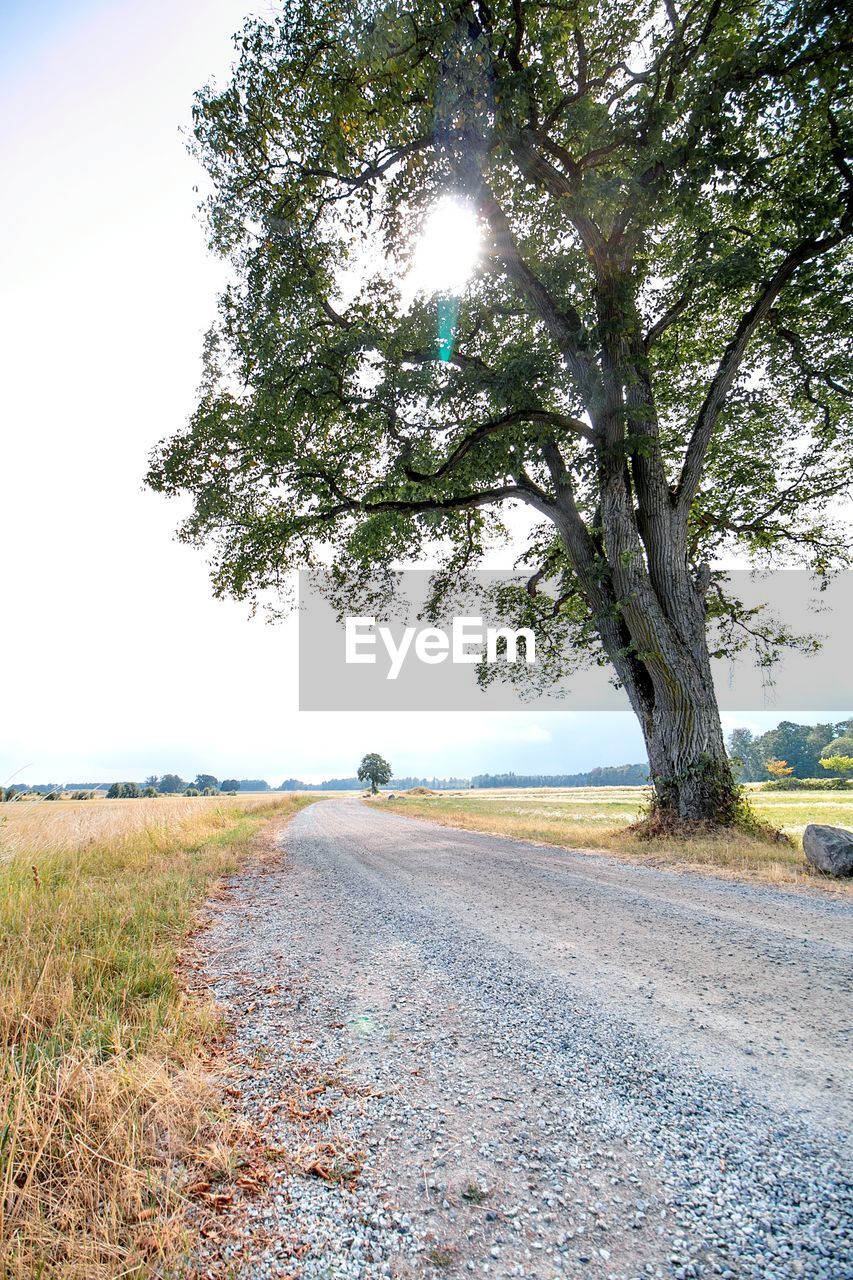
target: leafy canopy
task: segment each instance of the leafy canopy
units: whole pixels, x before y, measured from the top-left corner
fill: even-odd
[[[820,763],[823,768],[844,775],[849,773],[853,775],[853,757],[846,755],[837,755],[824,758],[821,758]]]
[[[850,26],[840,6],[808,0],[484,2],[288,0],[273,19],[250,19],[239,38],[231,83],[199,92],[195,107],[196,148],[213,184],[207,207],[212,245],[235,265],[206,346],[204,388],[189,427],[159,448],[148,477],[155,489],[194,497],[182,537],[212,546],[215,590],[250,599],[284,586],[291,568],[333,558],[350,575],[440,547],[457,569],[503,535],[502,513],[519,502],[532,511],[527,560],[572,585],[573,564],[542,509],[571,482],[571,501],[595,538],[600,516],[602,461],[622,456],[640,508],[641,533],[650,525],[649,466],[688,521],[687,554],[693,566],[734,551],[775,563],[805,562],[823,572],[848,554],[845,530],[829,517],[851,482],[850,349],[844,278],[853,219],[849,91]],[[406,297],[406,274],[420,227],[437,200],[450,194],[477,213],[484,240],[478,270],[460,298]],[[625,360],[615,409],[607,390],[617,349]]]
[[[360,782],[370,782],[372,790],[375,794],[379,787],[388,784],[393,776],[391,765],[377,753],[367,753],[362,759],[358,768],[357,777]]]

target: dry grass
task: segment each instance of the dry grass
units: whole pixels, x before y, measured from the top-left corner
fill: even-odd
[[[851,886],[820,875],[809,866],[802,853],[801,834],[809,821],[853,828],[853,793],[779,793],[752,791],[750,799],[756,814],[790,836],[794,845],[775,843],[735,832],[686,840],[666,839],[650,844],[626,830],[648,799],[648,790],[639,787],[599,788],[475,790],[453,795],[439,794],[429,797],[404,795],[389,801],[380,797],[374,801],[395,811],[446,825],[565,847],[605,851],[633,860],[660,865],[700,867],[719,874],[743,876],[779,884],[831,885],[840,892],[851,892]]]
[[[192,1165],[207,1177],[226,1172],[230,1149],[218,1127],[223,1110],[205,1082],[199,1055],[216,1026],[208,1007],[185,996],[175,973],[178,954],[200,903],[218,877],[235,869],[263,823],[290,815],[310,799],[292,795],[12,804],[0,807],[0,1275],[12,1279],[101,1280],[164,1274],[182,1246],[184,1190]]]
[[[113,851],[125,846],[135,846],[140,837],[152,844],[163,842],[170,846],[186,837],[190,842],[202,832],[216,833],[236,816],[259,809],[267,810],[278,798],[265,793],[249,793],[244,795],[208,797],[162,796],[150,799],[63,801],[17,801],[0,806],[0,857],[31,851],[56,853],[83,849],[90,844],[109,844]]]

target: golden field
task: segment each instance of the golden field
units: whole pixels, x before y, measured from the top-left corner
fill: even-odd
[[[222,1109],[203,1079],[199,1053],[216,1027],[210,1008],[184,994],[177,973],[180,949],[195,920],[198,907],[219,877],[235,870],[266,824],[284,819],[315,797],[275,795],[8,803],[0,806],[0,1275],[13,1280],[95,1280],[165,1274],[181,1248],[186,1171],[224,1159],[218,1141]]]
[[[727,875],[740,875],[782,884],[830,884],[842,891],[849,891],[850,885],[821,876],[808,865],[802,851],[802,832],[809,822],[853,828],[853,792],[766,792],[750,788],[749,801],[756,815],[790,837],[792,844],[773,842],[736,832],[684,840],[666,839],[652,843],[636,838],[628,829],[650,797],[648,789],[641,787],[597,787],[591,788],[477,789],[459,793],[439,793],[424,796],[401,793],[392,800],[383,797],[373,801],[401,813],[457,827],[572,848],[607,851],[626,858],[663,865],[692,866]]]

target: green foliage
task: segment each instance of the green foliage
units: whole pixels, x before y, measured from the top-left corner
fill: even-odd
[[[357,773],[358,780],[363,783],[368,781],[371,786],[371,793],[376,794],[380,786],[389,784],[392,777],[392,769],[389,763],[382,757],[376,753],[368,753],[361,760]]]
[[[542,774],[520,775],[511,772],[503,774],[482,774],[471,777],[471,788],[510,788],[624,786],[636,786],[647,785],[649,781],[648,764],[638,764],[598,767],[586,772],[563,775],[548,775]]]
[[[838,774],[847,775],[853,775],[853,756],[844,754],[834,754],[827,757],[823,757],[820,762],[821,766],[825,769],[830,770]]]
[[[840,44],[850,35],[839,12],[822,4],[722,6],[703,0],[683,12],[674,32],[660,3],[613,0],[586,6],[498,2],[488,10],[416,0],[406,5],[324,0],[284,6],[274,18],[250,19],[239,39],[232,83],[196,95],[196,147],[214,185],[208,205],[212,245],[238,267],[208,343],[206,388],[189,429],[158,449],[148,480],[164,492],[190,491],[196,502],[183,536],[214,542],[216,591],[243,597],[280,585],[282,571],[312,555],[308,540],[337,542],[350,564],[419,553],[424,537],[477,547],[499,525],[471,497],[508,489],[525,502],[519,464],[541,490],[553,484],[541,452],[543,433],[555,434],[574,472],[579,504],[592,517],[597,495],[595,459],[568,419],[590,407],[579,365],[597,361],[605,324],[621,324],[627,342],[639,321],[649,351],[636,376],[651,379],[666,465],[673,477],[716,361],[786,255],[804,244],[799,264],[762,319],[726,396],[690,516],[691,557],[698,563],[736,545],[765,559],[795,550],[820,569],[844,550],[844,539],[828,526],[821,503],[849,482],[844,244],[849,228],[849,173],[841,156],[849,117]],[[406,311],[399,299],[399,279],[425,211],[447,190],[475,203],[487,230],[481,271],[461,299],[456,354],[450,365],[435,363],[436,301],[421,297]],[[536,309],[503,249],[508,233],[560,316]],[[599,288],[603,270],[615,273],[618,317],[603,320]],[[654,449],[652,409],[647,430],[620,441],[630,458]],[[335,283],[347,269],[353,298],[341,309]],[[577,338],[566,367],[561,316]],[[554,561],[572,571],[552,535]],[[839,244],[807,257],[827,237]]]
[[[194,786],[187,786],[183,794],[188,797],[193,797],[198,796],[201,794],[198,788]]]
[[[848,21],[842,9],[814,0],[726,5],[707,0],[677,9],[663,0],[600,0],[592,4],[352,0],[292,0],[271,17],[247,20],[230,84],[198,93],[194,111],[196,150],[208,173],[210,242],[235,268],[206,344],[204,385],[189,427],[156,449],[147,479],[156,490],[193,499],[181,537],[212,548],[214,591],[253,601],[281,590],[291,569],[335,563],[339,588],[356,604],[378,569],[441,554],[446,578],[454,580],[504,537],[507,510],[524,508],[526,590],[507,603],[521,611],[548,585],[540,616],[580,649],[610,661],[658,755],[684,756],[659,729],[675,688],[683,698],[710,687],[705,624],[719,653],[756,641],[768,662],[791,637],[733,600],[708,564],[735,553],[762,564],[808,564],[821,574],[850,559],[849,530],[825,514],[850,486],[850,316],[846,296],[853,203]],[[423,219],[438,199],[451,195],[474,212],[484,233],[480,267],[461,296],[407,296],[404,280]],[[702,732],[687,735],[694,767],[706,756],[727,773],[718,714],[710,693]]]
[[[843,733],[849,722],[802,725],[784,720],[775,728],[762,735],[755,736],[748,729],[735,729],[728,739],[729,750],[742,781],[764,781],[768,776],[767,762],[773,759],[782,760],[793,770],[793,777],[804,779],[818,777],[821,764],[821,757],[836,752],[836,742],[842,743],[840,754],[845,754],[843,740],[837,736]]]
[[[187,785],[179,775],[166,773],[159,780],[158,789],[165,794],[177,794],[183,792]]]
[[[833,777],[801,779],[793,776],[780,779],[773,779],[763,784],[761,791],[840,791],[849,790],[849,784],[842,778]]]
[[[237,792],[240,788],[240,782],[236,779],[226,779],[221,782],[221,790],[225,792]]]
[[[830,740],[821,752],[821,760],[834,756],[853,756],[853,732],[845,732]],[[839,729],[853,727],[847,721],[845,726],[838,726]]]
[[[152,798],[156,797],[160,794],[157,787],[154,785],[148,785],[143,788],[141,793],[144,798]]]
[[[117,782],[110,785],[107,794],[107,798],[139,798],[142,793],[138,784],[134,782]]]
[[[204,792],[209,789],[215,793],[219,788],[219,782],[213,775],[203,774],[198,774],[195,779],[194,784],[200,791]]]

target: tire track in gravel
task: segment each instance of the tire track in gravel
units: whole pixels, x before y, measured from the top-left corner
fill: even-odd
[[[285,833],[282,860],[255,865],[234,878],[204,937],[204,974],[233,1020],[232,1073],[246,1112],[278,1159],[269,1195],[240,1203],[235,1234],[199,1253],[197,1275],[233,1273],[247,1280],[276,1276],[329,1277],[578,1276],[618,1280],[636,1276],[847,1277],[851,1272],[850,1203],[842,1122],[850,1103],[842,1054],[849,1006],[851,911],[843,902],[644,868],[415,822],[348,800],[319,803],[297,815]]]

